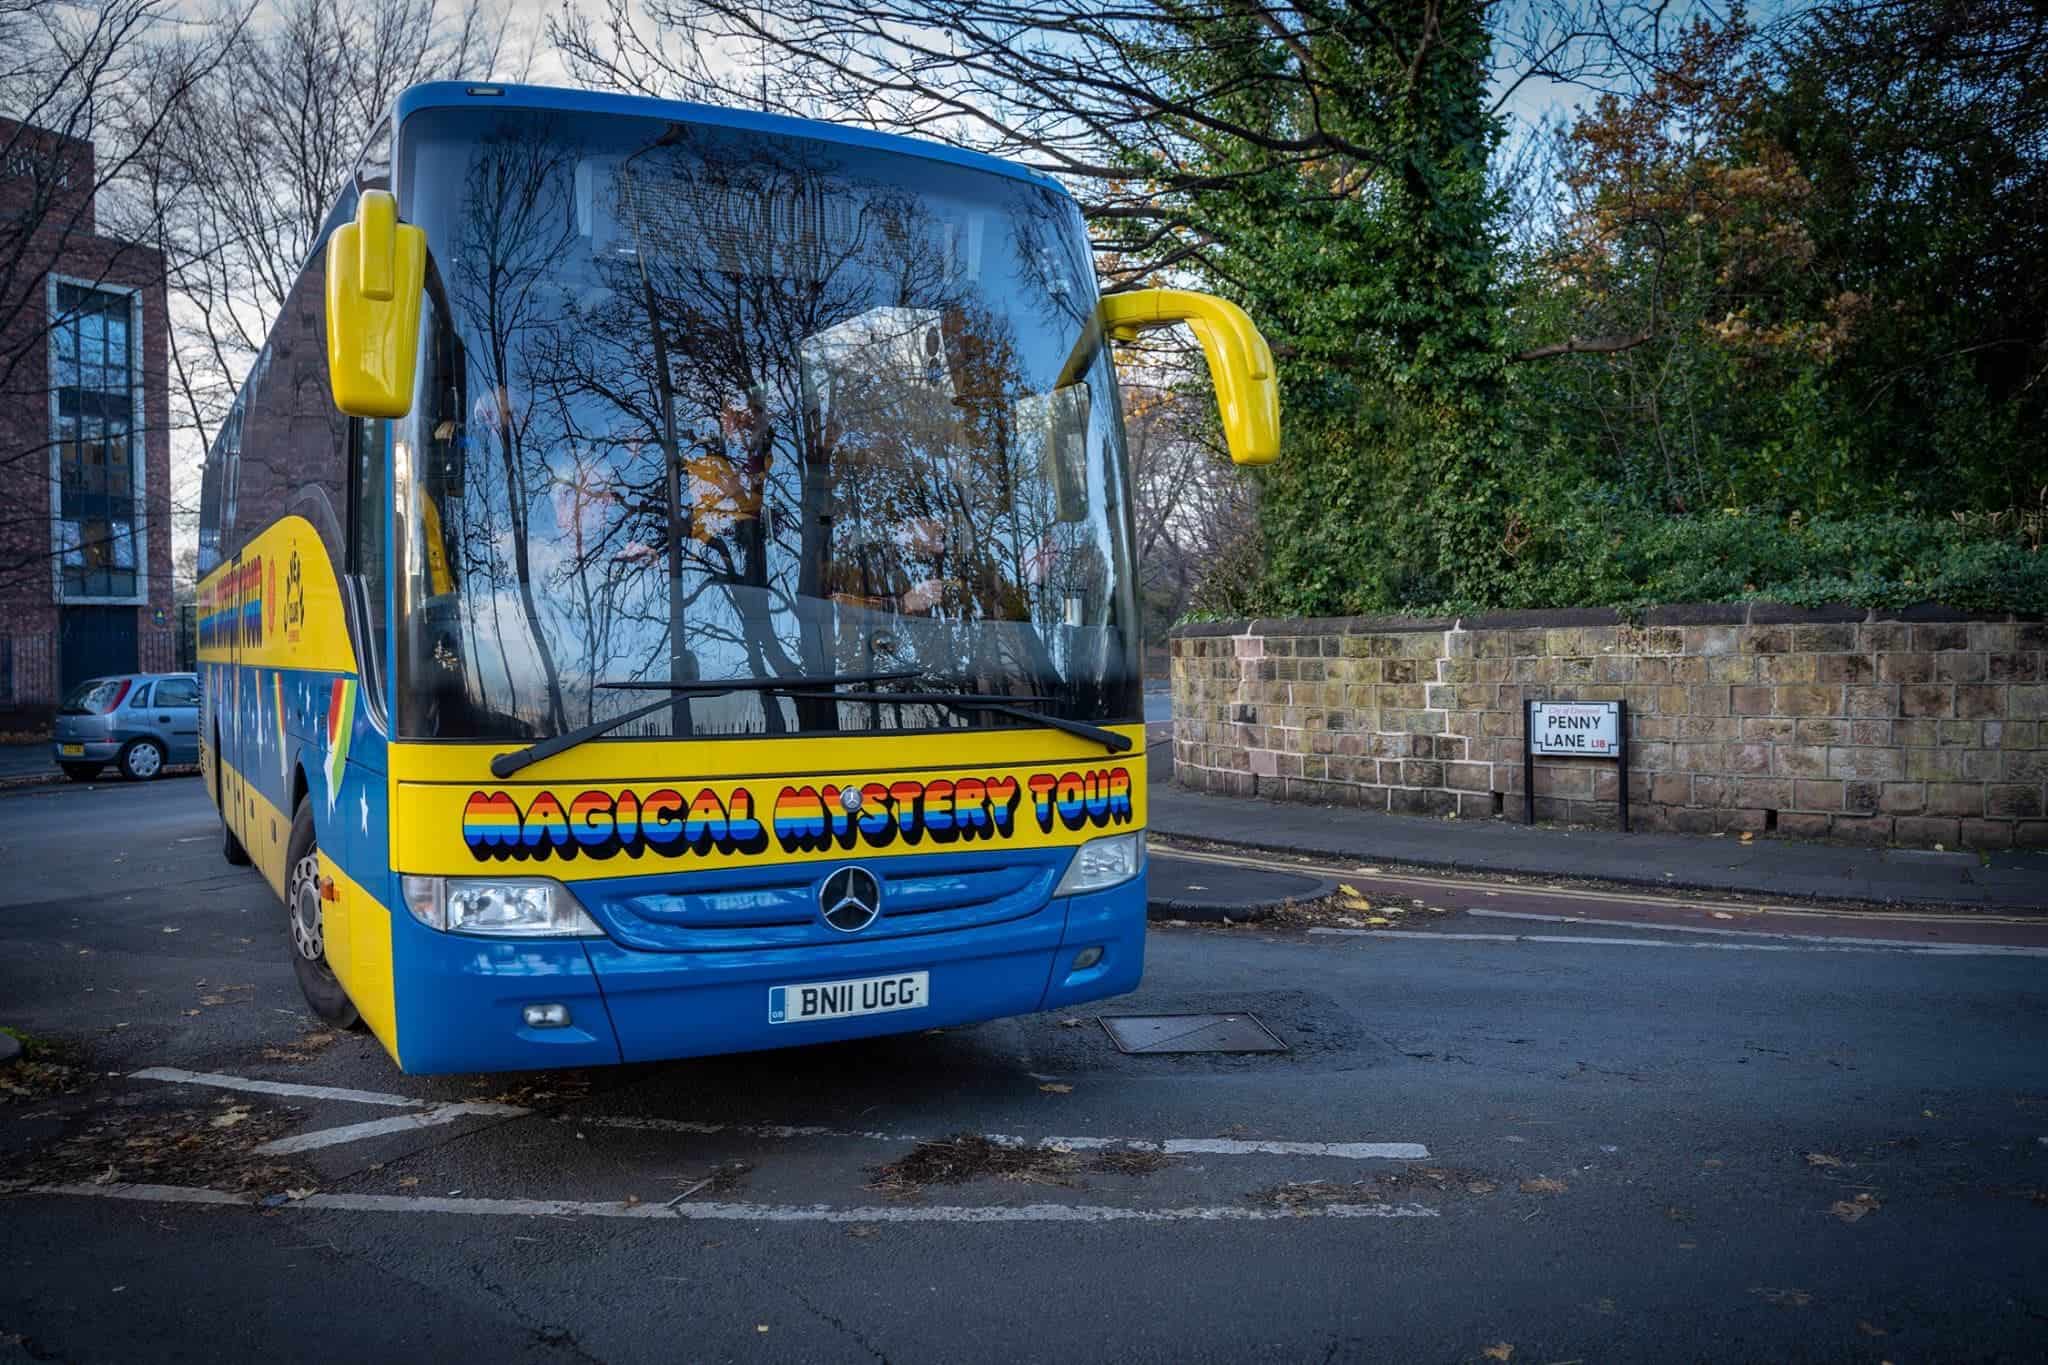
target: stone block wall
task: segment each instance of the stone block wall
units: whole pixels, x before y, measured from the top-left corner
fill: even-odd
[[[1199,789],[1461,818],[1523,818],[1523,701],[1627,701],[1630,803],[1634,827],[1699,832],[1750,831],[1881,844],[1986,848],[2048,846],[2048,623],[1923,607],[1895,613],[1742,604],[1651,609],[1637,625],[1606,611],[1514,612],[1463,618],[1352,618],[1243,621],[1180,626],[1171,637],[1175,781]],[[1611,827],[1618,824],[1619,765],[1608,759],[1538,759],[1534,783],[1538,819]]]

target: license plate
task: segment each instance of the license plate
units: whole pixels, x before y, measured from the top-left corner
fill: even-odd
[[[928,972],[920,971],[859,979],[774,986],[769,989],[769,1023],[774,1024],[813,1022],[924,1008],[929,1004]]]
[[[60,746],[60,753],[67,756],[82,756],[84,752],[84,744],[64,744]]]

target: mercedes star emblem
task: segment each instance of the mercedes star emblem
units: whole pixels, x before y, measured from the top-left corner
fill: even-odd
[[[853,866],[836,870],[825,879],[819,894],[820,909],[825,922],[836,930],[851,933],[865,929],[878,917],[881,899],[879,883],[865,868]]]

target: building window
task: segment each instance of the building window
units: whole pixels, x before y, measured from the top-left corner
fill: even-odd
[[[134,424],[139,377],[130,295],[58,282],[55,291],[51,350],[59,501],[54,511],[55,548],[61,564],[61,594],[64,599],[131,598],[139,593],[142,548],[139,521],[138,478],[141,444]]]

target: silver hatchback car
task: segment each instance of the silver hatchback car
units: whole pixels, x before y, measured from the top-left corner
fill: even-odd
[[[198,763],[199,683],[191,673],[117,675],[90,679],[75,687],[58,710],[53,748],[55,760],[69,778],[82,782],[94,779],[106,764],[113,763],[130,780],[152,780],[167,766]]]

